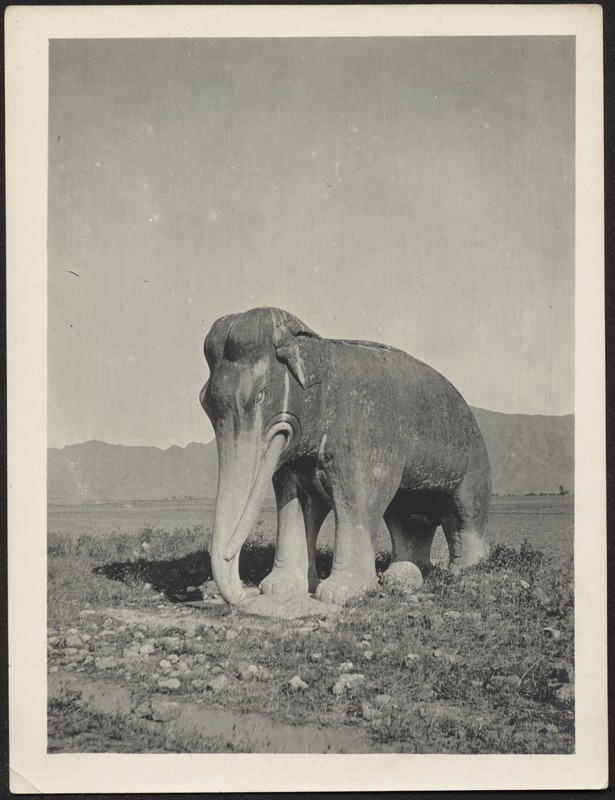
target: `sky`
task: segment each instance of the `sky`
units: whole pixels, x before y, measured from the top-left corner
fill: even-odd
[[[277,306],[292,312],[323,337],[371,339],[393,345],[432,365],[451,380],[471,405],[508,413],[565,414],[574,412],[574,43],[573,37],[242,39],[121,39],[50,41],[48,269],[48,441],[53,448],[93,439],[122,444],[167,447],[212,439],[213,431],[197,397],[209,373],[201,351],[205,335],[218,316],[259,306]]]

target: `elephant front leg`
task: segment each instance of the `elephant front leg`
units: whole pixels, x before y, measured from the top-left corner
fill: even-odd
[[[306,528],[303,509],[304,499],[300,495],[304,492],[297,484],[293,475],[283,468],[274,475],[273,481],[278,513],[278,525],[276,550],[273,568],[269,575],[261,582],[259,588],[262,594],[288,594],[307,593],[309,588],[308,575],[310,562],[306,537]]]
[[[351,513],[349,509],[335,507],[336,529],[333,561],[331,575],[319,584],[315,593],[315,598],[327,603],[342,605],[351,597],[362,594],[378,585],[375,567],[374,543],[378,525],[377,520]]]

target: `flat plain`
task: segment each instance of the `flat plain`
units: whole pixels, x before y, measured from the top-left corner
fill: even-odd
[[[487,560],[457,576],[445,569],[445,538],[438,531],[423,588],[415,592],[376,590],[334,613],[325,605],[317,616],[290,620],[258,617],[224,605],[217,594],[206,548],[215,510],[213,501],[190,500],[48,507],[48,558],[49,752],[304,752],[569,753],[574,751],[573,498],[569,495],[492,497],[489,536],[492,548]],[[239,571],[246,585],[256,586],[272,566],[275,537],[275,509],[267,506],[242,552]],[[323,577],[331,567],[332,522],[328,519],[319,538],[318,569]],[[383,572],[390,556],[388,533],[383,526],[378,537],[377,570]]]

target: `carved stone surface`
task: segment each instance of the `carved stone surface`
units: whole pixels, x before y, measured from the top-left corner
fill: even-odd
[[[423,583],[423,579],[421,571],[417,565],[409,561],[401,561],[397,562],[393,562],[384,574],[382,578],[382,585],[388,588],[396,588],[411,592],[421,587]]]
[[[323,612],[328,615],[337,613],[342,608],[335,606],[324,607],[321,602],[314,599],[307,594],[290,594],[288,595],[260,595],[256,597],[247,599],[239,608],[243,612],[253,615],[283,619],[319,618],[323,616]]]
[[[429,564],[431,545],[437,526],[441,525],[448,541],[450,565],[458,568],[475,562],[486,554],[485,530],[490,496],[490,469],[485,446],[472,412],[455,388],[433,368],[394,348],[370,342],[322,339],[289,312],[273,308],[259,308],[221,318],[213,325],[205,341],[205,353],[211,375],[201,393],[201,401],[215,428],[220,472],[211,555],[214,575],[223,599],[232,605],[246,600],[238,570],[239,552],[257,518],[269,484],[273,480],[278,510],[278,532],[274,567],[259,587],[264,596],[314,593],[317,600],[338,604],[377,585],[373,548],[379,521],[383,516],[391,535],[393,562],[411,562],[421,568]],[[332,509],[336,520],[333,566],[330,576],[319,582],[315,567],[316,540],[323,521]]]

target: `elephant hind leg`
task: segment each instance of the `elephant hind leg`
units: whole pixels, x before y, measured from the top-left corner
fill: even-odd
[[[392,551],[392,563],[404,561],[410,561],[422,569],[430,566],[431,547],[437,526],[428,521],[412,517],[410,513],[403,509],[390,507],[383,516],[391,537]]]
[[[449,563],[451,567],[465,567],[476,563],[488,555],[488,541],[486,537],[486,530],[490,493],[489,481],[478,471],[466,476],[455,493],[452,507],[442,523],[449,549]]]

